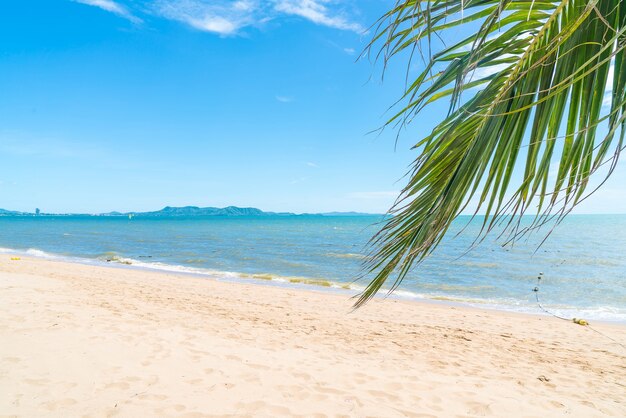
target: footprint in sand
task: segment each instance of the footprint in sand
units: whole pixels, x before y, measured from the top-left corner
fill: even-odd
[[[211,416],[198,412],[189,412],[179,416],[182,418],[206,418]]]
[[[123,381],[121,382],[110,383],[105,386],[104,389],[118,389],[125,390],[130,388],[130,385],[126,382]]]
[[[492,412],[489,406],[489,405],[476,402],[469,402],[468,405],[469,408],[467,412],[469,416],[470,415],[483,416],[492,415]]]
[[[43,386],[49,384],[51,381],[48,379],[24,379],[23,381],[28,384],[30,385],[37,386]]]
[[[378,399],[387,399],[394,402],[399,400],[399,398],[395,395],[386,392],[375,390],[368,390],[367,393],[377,398]]]
[[[70,398],[67,398],[63,399],[52,401],[47,402],[42,405],[48,410],[51,411],[55,411],[59,409],[63,409],[71,406],[76,404],[78,402],[75,400]]]
[[[589,401],[583,400],[580,401],[581,404],[591,408],[596,409],[596,408],[595,404]]]
[[[252,363],[250,363],[246,365],[249,367],[255,369],[264,370],[268,370],[272,368],[264,365]]]
[[[565,405],[557,401],[550,401],[550,404],[555,407],[560,408],[564,408],[565,406]]]
[[[223,371],[214,369],[212,368],[205,368],[204,371],[205,374],[209,375],[217,373],[218,374],[223,376],[224,375]]]
[[[151,400],[162,401],[168,399],[168,396],[160,394],[139,394],[138,393],[137,398],[141,400]]]

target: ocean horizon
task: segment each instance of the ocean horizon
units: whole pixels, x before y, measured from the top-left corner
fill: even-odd
[[[368,252],[367,243],[384,217],[379,215],[349,217],[304,215],[294,216],[180,217],[137,218],[65,215],[37,217],[0,217],[0,252],[20,254],[71,261],[195,274],[221,280],[244,281],[290,287],[304,287],[320,290],[350,290],[353,294],[366,287],[368,275],[357,281]],[[511,246],[491,236],[475,248],[467,252],[480,230],[481,218],[459,217],[438,249],[420,265],[411,271],[393,296],[413,300],[436,300],[516,312],[541,313],[533,291],[541,274],[538,295],[543,306],[555,315],[607,321],[626,322],[626,260],[621,249],[626,248],[626,215],[569,215],[540,246],[549,228],[544,228]]]

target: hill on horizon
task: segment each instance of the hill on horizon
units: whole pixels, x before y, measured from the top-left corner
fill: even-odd
[[[213,207],[186,206],[180,207],[164,206],[164,208],[156,211],[138,212],[121,212],[115,211],[104,213],[95,214],[73,213],[42,213],[38,214],[29,212],[23,212],[0,209],[0,216],[83,216],[136,217],[163,217],[204,216],[236,217],[239,216],[297,216],[306,215],[329,216],[368,216],[377,214],[372,214],[356,212],[337,212],[315,213],[308,213],[298,214],[290,212],[267,212],[257,208],[251,207],[246,207],[228,206],[223,208]]]

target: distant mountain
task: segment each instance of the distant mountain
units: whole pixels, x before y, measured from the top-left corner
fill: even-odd
[[[33,215],[35,214],[31,214],[22,212],[5,210],[6,209],[0,209],[0,216],[18,216]]]
[[[176,207],[168,206],[158,211],[133,213],[132,214],[133,216],[140,217],[166,217],[189,216],[257,216],[276,215],[275,213],[269,212],[265,212],[256,208],[242,208],[234,206],[224,207],[226,208],[208,207],[203,208],[194,206]]]
[[[130,212],[122,213],[117,211],[93,215],[85,214],[55,214],[41,213],[37,215],[34,213],[11,211],[0,208],[0,216],[79,216],[96,216],[119,217],[180,217],[210,216],[227,217],[248,216],[252,217],[257,216],[343,216],[347,217],[352,216],[371,216],[372,214],[353,212],[333,212],[314,214],[305,214],[299,215],[288,212],[266,212],[257,208],[247,207],[243,208],[234,206],[229,206],[224,208],[188,206],[182,207],[175,207],[167,206],[162,209],[157,211],[141,212]]]

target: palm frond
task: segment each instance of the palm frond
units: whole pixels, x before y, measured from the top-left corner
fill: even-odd
[[[450,101],[449,112],[435,128],[415,145],[419,153],[409,174],[409,179],[384,226],[370,241],[372,252],[365,270],[376,275],[355,303],[360,306],[380,290],[384,283],[392,278],[391,292],[395,289],[413,266],[417,265],[438,246],[454,219],[469,206],[484,215],[477,243],[498,226],[504,225],[508,239],[516,239],[550,221],[557,223],[591,193],[588,189],[590,177],[600,171],[605,177],[612,173],[623,149],[626,132],[626,2],[619,0],[401,0],[375,25],[375,34],[366,51],[384,62],[385,67],[392,58],[408,55],[410,61],[417,50],[425,65],[424,70],[408,83],[397,110],[386,125],[407,125],[426,107],[444,98]],[[452,30],[470,34],[448,46],[441,42]],[[532,223],[521,225],[521,216],[528,213],[535,214]],[[523,175],[516,175],[515,167],[523,168]]]

